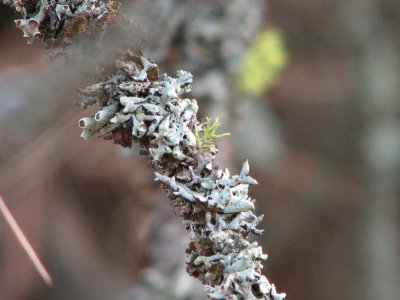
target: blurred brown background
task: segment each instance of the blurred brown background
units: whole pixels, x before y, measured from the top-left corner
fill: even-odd
[[[237,172],[245,158],[249,158],[253,176],[261,183],[251,190],[251,196],[257,199],[257,214],[266,214],[261,226],[266,231],[259,240],[270,259],[265,264],[265,273],[292,300],[324,299],[329,300],[400,300],[400,209],[399,204],[400,180],[400,2],[393,0],[329,0],[211,1],[135,1],[124,4],[146,35],[144,54],[156,58],[162,70],[170,72],[182,68],[195,74],[194,92],[204,115],[214,114],[221,117],[232,138],[218,142],[222,164]],[[54,278],[55,286],[49,290],[41,281],[4,221],[0,218],[0,300],[83,299],[204,299],[203,288],[184,274],[185,235],[148,167],[135,154],[97,138],[82,142],[76,120],[92,111],[80,112],[76,90],[89,82],[89,71],[63,65],[62,61],[49,62],[40,42],[28,47],[13,23],[13,13],[2,5],[0,15],[0,192],[37,249]],[[282,28],[291,61],[283,72],[277,85],[270,89],[259,101],[235,94],[232,82],[238,69],[235,63],[251,44],[258,31],[271,25]]]

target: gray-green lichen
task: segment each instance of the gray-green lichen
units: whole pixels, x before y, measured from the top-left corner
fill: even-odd
[[[164,75],[159,76],[158,66],[148,59],[128,53],[116,63],[116,73],[106,76],[106,81],[92,85],[81,91],[83,97],[82,108],[96,103],[101,109],[91,117],[82,118],[78,124],[83,130],[81,137],[85,139],[99,131],[104,137],[129,148],[134,141],[142,147],[141,153],[155,171],[156,180],[160,181],[168,195],[177,215],[182,218],[182,223],[189,232],[190,242],[187,248],[187,270],[190,275],[200,279],[205,286],[208,296],[212,299],[257,299],[280,300],[285,299],[285,294],[278,294],[275,288],[262,273],[262,262],[268,258],[257,243],[248,241],[248,236],[252,233],[261,235],[262,231],[256,228],[263,218],[254,214],[254,200],[248,196],[249,185],[258,183],[249,174],[249,164],[245,162],[239,175],[231,176],[228,170],[221,170],[215,162],[216,148],[212,147],[207,151],[200,151],[196,143],[195,132],[202,129],[202,123],[196,119],[198,108],[196,100],[180,97],[185,93],[190,91],[193,79],[190,73],[180,70],[175,78]]]
[[[11,7],[20,15],[20,18],[15,20],[16,26],[23,31],[23,36],[28,39],[28,44],[32,44],[34,40],[43,40],[49,49],[64,48],[71,43],[72,38],[76,33],[90,35],[101,30],[110,22],[114,19],[118,9],[118,5],[116,1],[98,0],[63,0],[59,1],[39,0],[2,0],[2,3]]]

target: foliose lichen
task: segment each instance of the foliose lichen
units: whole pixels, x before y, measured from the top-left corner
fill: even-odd
[[[186,251],[188,256],[187,267],[188,273],[202,281],[211,299],[255,299],[282,300],[286,295],[277,293],[275,288],[262,273],[262,261],[267,258],[256,242],[250,243],[247,239],[250,233],[261,234],[262,230],[256,228],[263,218],[254,215],[254,200],[248,197],[248,186],[257,182],[249,176],[249,164],[245,162],[239,175],[231,176],[228,170],[221,170],[215,162],[215,156],[219,150],[212,146],[202,149],[196,141],[195,132],[200,134],[207,126],[196,118],[198,107],[195,100],[179,97],[191,89],[192,76],[189,72],[179,71],[174,78],[159,74],[158,66],[146,58],[128,53],[117,62],[114,74],[109,75],[105,81],[91,86],[81,91],[83,98],[82,107],[97,104],[101,109],[91,117],[82,118],[78,125],[83,129],[82,138],[87,139],[98,131],[106,138],[125,147],[131,147],[134,141],[142,147],[141,152],[155,171],[156,180],[160,181],[166,191],[177,214],[188,231],[191,240]],[[75,34],[91,36],[100,32],[117,18],[119,3],[111,0],[2,0],[2,3],[14,9],[22,17],[15,21],[30,44],[36,39],[44,42],[49,50],[63,49],[70,45]],[[232,35],[237,38],[237,31]]]
[[[189,274],[201,280],[208,294],[211,299],[257,299],[282,300],[287,295],[277,293],[275,288],[262,273],[262,262],[268,258],[256,242],[249,242],[248,238],[251,233],[259,235],[263,232],[257,228],[263,216],[258,217],[253,213],[255,201],[248,196],[249,185],[258,183],[249,174],[249,163],[245,162],[239,175],[231,176],[227,169],[223,170],[214,162],[218,149],[211,147],[205,151],[199,148],[196,139],[195,133],[205,127],[197,118],[198,106],[196,100],[180,96],[190,91],[193,78],[189,72],[178,71],[176,77],[170,77],[165,74],[159,75],[158,65],[144,57],[128,53],[116,63],[115,73],[108,75],[106,81],[89,86],[81,91],[83,97],[82,108],[96,103],[101,109],[91,117],[82,118],[78,125],[83,129],[81,137],[85,140],[97,132],[107,139],[126,147],[130,147],[134,141],[141,146],[141,153],[155,171],[156,180],[161,182],[177,215],[182,218],[182,223],[189,232],[190,242],[187,248],[187,270]]]
[[[78,33],[81,35],[91,35],[100,31],[105,28],[107,24],[113,21],[117,16],[119,5],[117,1],[91,0],[66,0],[60,1],[38,0],[2,0],[2,3],[11,7],[19,14],[21,18],[15,20],[16,26],[23,31],[23,36],[28,39],[28,44],[32,44],[36,40],[42,40],[48,49],[62,49],[71,44],[71,38]]]

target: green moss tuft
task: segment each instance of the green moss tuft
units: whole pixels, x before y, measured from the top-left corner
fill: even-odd
[[[216,132],[219,126],[220,126],[220,122],[218,118],[215,119],[214,123],[212,123],[212,118],[206,117],[205,120],[206,121],[202,129],[201,130],[197,130],[195,133],[197,148],[200,151],[204,151],[209,150],[215,146],[213,141],[217,138],[225,137],[230,135],[230,133],[226,133],[218,134]]]

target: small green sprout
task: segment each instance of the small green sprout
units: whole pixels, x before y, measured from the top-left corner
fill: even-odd
[[[228,133],[217,134],[216,131],[220,125],[220,121],[217,117],[212,125],[212,118],[207,117],[205,118],[206,122],[200,130],[196,130],[195,134],[196,140],[196,142],[198,150],[203,151],[209,150],[215,146],[214,143],[214,139],[223,137],[231,135]]]

